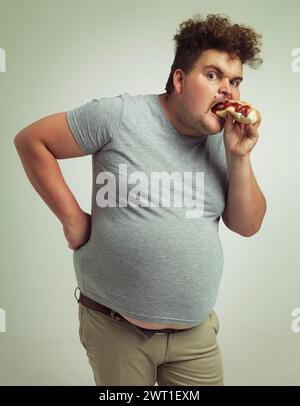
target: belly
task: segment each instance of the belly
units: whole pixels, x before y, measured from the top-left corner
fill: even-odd
[[[139,327],[149,329],[161,329],[166,328],[183,329],[195,326],[206,316],[214,304],[221,275],[223,262],[222,249],[217,231],[217,223],[206,220],[188,223],[174,220],[170,221],[159,218],[155,221],[125,222],[118,220],[113,222],[105,216],[99,224],[94,224],[94,231],[87,246],[77,252],[74,261],[77,277],[82,286],[83,293],[111,308],[115,308],[130,323]]]
[[[192,327],[196,326],[194,325],[186,325],[166,324],[152,323],[146,322],[139,320],[135,320],[137,319],[130,318],[122,314],[121,313],[122,316],[132,324],[133,324],[142,328],[151,329],[162,329],[167,328],[180,329],[184,329]]]

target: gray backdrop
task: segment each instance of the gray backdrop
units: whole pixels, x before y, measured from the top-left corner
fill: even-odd
[[[261,232],[250,238],[245,238],[231,232],[220,222],[220,231],[224,249],[225,267],[216,307],[221,323],[219,338],[224,360],[226,385],[300,385],[300,321],[296,309],[300,308],[299,191],[300,149],[299,118],[300,63],[294,55],[300,47],[299,2],[290,0],[264,2],[253,0],[249,3],[231,0],[210,2],[197,0],[173,1],[147,0],[0,0],[0,44],[2,59],[0,64],[1,192],[1,246],[0,307],[6,311],[6,332],[0,332],[0,385],[94,385],[93,376],[78,337],[77,306],[72,294],[76,284],[73,268],[72,252],[67,246],[60,223],[33,189],[24,172],[12,140],[18,131],[37,119],[56,112],[69,110],[94,98],[117,95],[123,92],[133,94],[162,93],[172,64],[174,45],[172,39],[180,23],[195,14],[226,13],[236,22],[250,25],[263,34],[264,67],[255,71],[246,68],[241,98],[251,101],[261,112],[263,120],[260,129],[261,137],[252,154],[252,163],[256,177],[267,199],[268,210]],[[90,211],[91,195],[91,156],[59,161],[67,182],[85,211]]]

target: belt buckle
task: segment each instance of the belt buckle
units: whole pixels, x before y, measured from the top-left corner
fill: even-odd
[[[111,310],[110,313],[110,317],[115,320],[119,321],[123,321],[122,318],[122,316],[117,312],[113,310]]]

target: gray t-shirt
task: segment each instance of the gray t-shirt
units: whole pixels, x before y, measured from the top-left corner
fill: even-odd
[[[176,130],[166,116],[157,94],[133,96],[125,93],[115,97],[105,97],[91,101],[68,112],[67,117],[70,128],[81,149],[92,154],[93,179],[92,192],[92,223],[90,240],[73,253],[74,264],[78,285],[83,294],[129,317],[153,323],[198,324],[207,318],[215,303],[223,267],[223,253],[218,231],[220,217],[225,207],[228,182],[223,133],[197,137],[184,135]]]

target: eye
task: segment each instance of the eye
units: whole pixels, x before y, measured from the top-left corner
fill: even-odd
[[[240,85],[240,81],[238,80],[236,81],[231,81],[231,83],[234,87],[238,87]]]
[[[219,77],[219,76],[216,72],[212,71],[207,74],[208,79],[213,80],[218,79]]]

